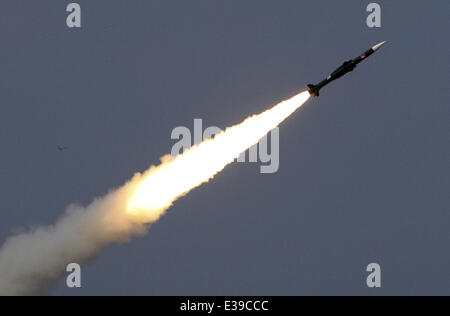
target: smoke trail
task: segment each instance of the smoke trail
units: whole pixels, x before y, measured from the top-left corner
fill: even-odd
[[[132,236],[145,234],[150,224],[158,220],[172,204],[177,199],[196,187],[208,181],[232,162],[243,152],[255,144],[308,100],[310,94],[305,91],[263,113],[249,118],[240,124],[232,127],[218,135],[214,139],[206,140],[173,160],[170,155],[163,157],[159,166],[153,166],[143,174],[136,174],[130,181],[120,188],[112,191],[104,197],[96,199],[87,207],[69,206],[66,213],[54,226],[38,228],[30,232],[9,238],[0,250],[0,295],[31,295],[38,294],[47,289],[65,273],[66,266],[72,262],[83,264],[93,259],[111,243],[121,243],[129,241]]]
[[[97,199],[86,208],[78,206],[69,206],[64,216],[53,226],[38,228],[28,233],[14,236],[7,240],[0,250],[0,295],[31,295],[40,294],[52,285],[59,277],[65,273],[65,269],[68,264],[73,262],[81,264],[87,262],[93,258],[111,243],[122,243],[128,241],[132,235],[144,234],[146,230],[145,223],[136,221],[134,217],[125,215],[123,211],[126,207],[127,199],[139,179],[137,175],[132,181],[121,188],[110,193],[105,197]]]

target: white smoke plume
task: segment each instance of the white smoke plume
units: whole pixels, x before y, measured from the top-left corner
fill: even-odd
[[[139,179],[138,175],[130,183],[102,198],[96,199],[92,204],[85,208],[78,206],[69,206],[64,216],[53,226],[37,228],[30,232],[9,238],[2,247],[0,251],[0,295],[32,295],[41,294],[51,286],[59,278],[65,273],[66,266],[72,262],[82,264],[94,259],[103,249],[112,243],[120,243],[127,242],[132,235],[145,234],[147,227],[145,222],[137,221],[137,218],[127,216],[123,211],[126,207],[127,199]]]
[[[4,244],[0,250],[0,295],[31,295],[40,294],[48,288],[65,273],[66,266],[71,263],[84,264],[93,259],[110,244],[128,242],[133,236],[145,234],[150,223],[157,221],[176,200],[194,188],[210,180],[241,154],[256,143],[307,101],[310,96],[308,92],[303,92],[268,110],[226,130],[212,139],[207,140],[173,159],[169,156],[162,157],[162,163],[156,167],[152,167],[143,174],[136,174],[132,180],[119,189],[112,191],[104,197],[97,199],[87,207],[70,206],[63,217],[53,226],[37,228],[29,232],[11,237]]]

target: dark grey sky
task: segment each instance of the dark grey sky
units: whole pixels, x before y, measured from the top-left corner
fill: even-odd
[[[229,126],[303,90],[307,83],[319,81],[338,65],[384,39],[390,41],[381,51],[359,66],[357,71],[324,89],[320,98],[311,101],[281,126],[280,171],[272,175],[261,175],[257,164],[234,164],[214,179],[177,202],[146,236],[125,245],[110,247],[101,257],[83,270],[83,289],[69,291],[63,282],[51,293],[61,295],[95,294],[206,295],[395,294],[449,294],[449,134],[448,1],[378,1],[382,6],[382,29],[368,29],[365,8],[370,1],[205,1],[79,1],[83,11],[82,29],[72,31],[65,26],[67,1],[3,0],[0,7],[1,68],[0,75],[0,201],[0,243],[21,227],[54,223],[70,202],[86,203],[127,181],[137,171],[143,171],[171,149],[170,132],[178,125],[192,126],[194,118],[202,118],[205,125]],[[366,286],[366,266],[373,261],[382,266],[382,290],[369,290]],[[56,151],[58,143],[70,147],[65,153]]]

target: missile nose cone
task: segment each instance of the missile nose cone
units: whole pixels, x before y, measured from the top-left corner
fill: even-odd
[[[376,51],[388,41],[384,41],[372,47],[373,50]]]

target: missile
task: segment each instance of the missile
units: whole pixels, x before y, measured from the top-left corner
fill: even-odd
[[[374,46],[359,56],[354,59],[344,62],[343,65],[338,68],[333,72],[325,79],[316,85],[310,84],[307,85],[309,93],[314,96],[319,97],[319,90],[331,82],[337,79],[354,70],[357,65],[362,61],[377,51],[380,47],[386,43],[386,41],[384,41]]]

